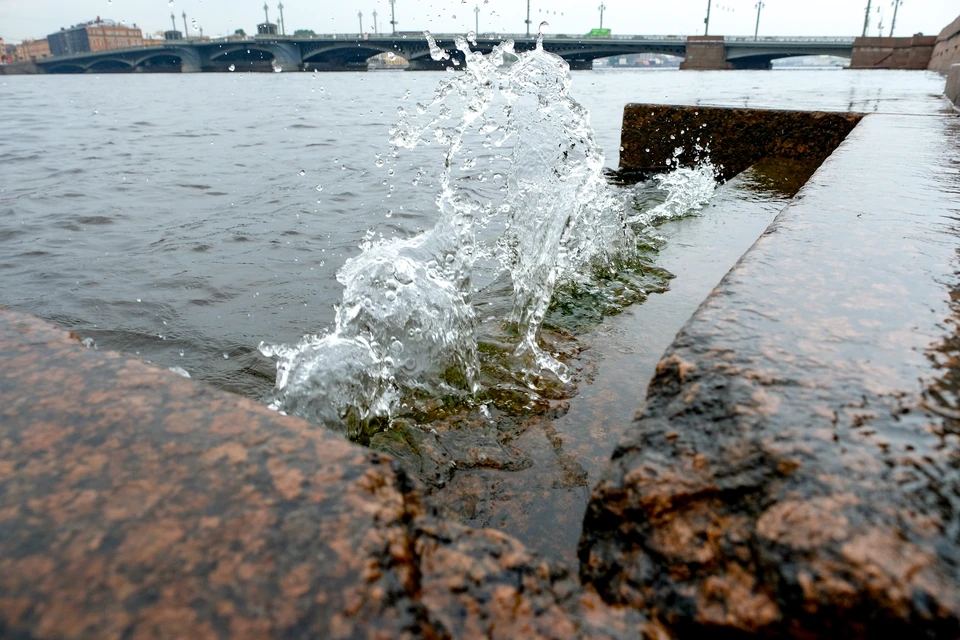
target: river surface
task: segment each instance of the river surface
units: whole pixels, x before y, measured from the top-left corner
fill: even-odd
[[[128,352],[225,389],[261,399],[273,385],[274,365],[256,350],[259,342],[288,343],[330,327],[342,288],[334,275],[366,238],[408,236],[434,225],[443,148],[423,148],[391,156],[388,130],[397,120],[397,109],[430,99],[441,74],[390,71],[364,73],[18,76],[2,78],[4,136],[0,136],[0,304],[47,318],[92,339],[98,348]],[[513,476],[484,472],[458,475],[459,491],[439,500],[445,510],[471,524],[499,526],[531,542],[555,532],[554,519],[529,505],[546,504],[579,517],[593,479],[637,404],[659,354],[709,291],[784,205],[780,198],[737,197],[735,183],[697,218],[665,225],[663,267],[678,276],[669,295],[657,296],[583,338],[608,365],[593,373],[565,418],[522,437],[543,440],[527,450],[547,460]],[[628,102],[929,114],[942,109],[943,78],[931,72],[812,70],[702,72],[603,70],[574,73],[572,94],[588,108],[609,167],[616,168],[622,108]],[[569,555],[577,525],[559,539],[557,555]],[[495,505],[498,501],[523,503],[526,521]],[[560,471],[545,473],[542,488],[535,474],[555,465]]]

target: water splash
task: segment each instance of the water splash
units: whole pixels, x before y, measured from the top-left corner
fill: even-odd
[[[658,224],[665,221],[682,217],[699,211],[712,198],[717,186],[717,170],[708,159],[692,167],[681,167],[667,173],[654,176],[656,188],[667,195],[664,202],[648,210],[639,212],[628,219],[631,224],[644,226]],[[637,189],[642,189],[643,185],[638,185]]]
[[[603,155],[594,138],[585,109],[570,96],[569,66],[560,58],[542,50],[542,27],[536,50],[517,55],[512,41],[503,42],[487,55],[473,51],[465,37],[455,43],[466,64],[464,73],[447,75],[438,85],[432,101],[410,113],[401,106],[390,139],[397,149],[443,144],[446,150],[437,203],[440,215],[434,228],[411,238],[366,242],[363,253],[347,261],[336,277],[345,288],[333,329],[325,335],[305,336],[297,345],[260,346],[261,353],[277,359],[277,381],[270,405],[357,436],[373,421],[390,418],[405,397],[469,396],[479,389],[478,321],[474,301],[478,282],[491,282],[501,275],[511,280],[510,311],[502,328],[507,344],[513,335],[515,365],[528,377],[552,374],[565,380],[566,367],[539,346],[539,333],[556,286],[584,279],[589,271],[623,258],[636,244],[621,203],[611,195],[602,174]],[[489,157],[491,167],[477,169],[476,155],[497,146],[511,153]],[[492,193],[481,187],[490,177],[507,175],[505,187]],[[450,118],[449,102],[458,100],[463,109],[456,126],[443,126]],[[426,32],[433,60],[452,59]],[[504,102],[503,109],[491,109],[494,102]]]

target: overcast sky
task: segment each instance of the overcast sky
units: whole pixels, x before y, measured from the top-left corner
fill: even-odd
[[[182,12],[186,11],[189,23],[201,25],[206,36],[226,35],[241,27],[250,34],[263,19],[263,0],[60,0],[0,0],[0,36],[11,42],[40,37],[66,26],[100,17],[136,24],[147,33],[170,28],[170,12],[175,11],[179,30],[183,28]],[[480,31],[523,33],[526,0],[396,0],[397,30],[420,31],[427,29],[438,33],[465,32],[475,28],[475,8],[479,8]],[[765,0],[760,23],[760,35],[861,35],[867,0]],[[604,27],[612,28],[615,34],[702,34],[707,0],[605,0]],[[321,33],[357,33],[360,23],[357,13],[362,10],[364,31],[374,32],[374,10],[381,32],[390,32],[390,0],[285,0],[284,9],[288,33],[303,27]],[[535,25],[546,19],[551,33],[579,34],[600,25],[599,0],[531,0],[531,18]],[[960,14],[959,0],[904,0],[897,17],[896,35],[936,34]],[[711,18],[711,35],[752,35],[756,18],[756,0],[714,0]],[[892,0],[874,0],[870,34],[875,36],[881,18],[887,36],[893,13]],[[276,22],[278,0],[269,0],[271,22]]]

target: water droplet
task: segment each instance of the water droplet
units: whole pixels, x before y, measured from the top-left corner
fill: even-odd
[[[142,302],[141,298],[137,298],[136,300],[139,304],[140,303]]]
[[[300,176],[304,176],[305,174],[305,170],[301,170],[299,173]]]
[[[317,191],[319,192],[323,191],[323,186],[318,184],[316,188]]]
[[[229,355],[227,353],[223,353],[223,358],[225,359],[229,359]]]
[[[185,354],[184,350],[180,350],[179,353],[179,354],[182,358]]]
[[[229,64],[231,65],[227,68],[232,72],[236,70],[236,65],[234,64]]]

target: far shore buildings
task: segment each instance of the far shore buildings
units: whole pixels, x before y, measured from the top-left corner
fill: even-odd
[[[158,31],[152,34],[147,34],[143,36],[142,42],[143,46],[152,46],[161,45],[166,42],[165,33],[162,31]]]
[[[49,46],[48,39],[43,39],[39,40],[24,40],[16,47],[15,60],[21,62],[34,62],[51,57],[51,51]]]
[[[95,20],[68,28],[63,28],[58,32],[48,36],[50,54],[55,56],[70,55],[80,53],[102,51],[132,47],[141,47],[145,44],[142,32],[136,25],[128,27],[110,20],[104,20],[97,16]]]

